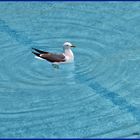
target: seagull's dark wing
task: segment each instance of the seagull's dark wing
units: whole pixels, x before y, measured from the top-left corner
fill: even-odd
[[[37,52],[32,52],[32,53],[41,58],[48,60],[48,61],[53,63],[54,62],[64,62],[65,60],[65,56],[62,54],[57,54],[46,52],[35,48],[31,48]]]
[[[31,48],[41,54],[42,53],[49,53],[35,48]]]
[[[59,54],[47,53],[42,53],[44,54],[40,54],[40,57],[47,60],[51,62],[64,62],[65,60],[65,56],[63,54]]]

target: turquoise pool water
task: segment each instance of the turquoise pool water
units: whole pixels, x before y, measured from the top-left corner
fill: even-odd
[[[78,138],[118,138],[123,137],[132,138],[140,137],[140,47],[140,2],[10,2],[1,2],[0,5],[0,138]],[[75,57],[75,61],[71,64],[61,65],[58,70],[53,68],[48,62],[36,60],[31,52],[32,47],[48,51],[57,52],[62,52],[62,45],[65,41],[69,41],[78,47],[73,50]]]

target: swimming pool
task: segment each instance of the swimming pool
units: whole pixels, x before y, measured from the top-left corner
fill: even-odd
[[[140,37],[140,2],[1,2],[0,5],[0,138],[90,138],[116,138],[125,137],[133,138],[140,137],[140,97],[139,93],[140,89]],[[63,65],[58,69],[54,69],[48,62],[36,60],[31,52],[32,47],[48,51],[57,52],[62,52],[62,43],[68,40],[78,47],[73,50],[75,57],[74,63]]]

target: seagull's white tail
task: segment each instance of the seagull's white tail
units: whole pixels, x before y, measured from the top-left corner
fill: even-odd
[[[45,60],[43,58],[36,56],[35,57],[35,58],[41,60]]]

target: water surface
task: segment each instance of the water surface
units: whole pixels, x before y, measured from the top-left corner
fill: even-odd
[[[112,138],[127,137],[132,138],[140,137],[140,70],[140,17],[140,2],[10,2],[1,2],[0,5],[0,138],[68,138],[72,137],[83,138]],[[57,52],[62,52],[62,43],[68,40],[78,47],[73,49],[75,56],[75,62],[71,64],[63,65],[57,70],[52,67],[48,62],[36,60],[31,52],[32,47],[48,51]]]

